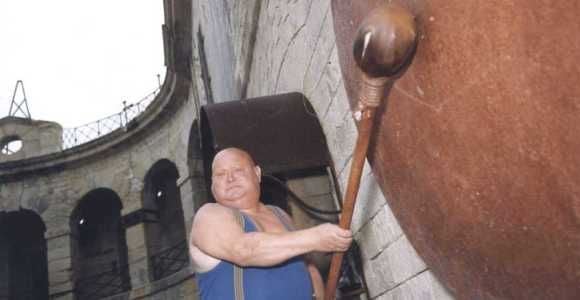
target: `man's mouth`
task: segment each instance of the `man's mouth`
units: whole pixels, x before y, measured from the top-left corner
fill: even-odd
[[[233,189],[237,189],[241,187],[238,185],[231,185],[233,186],[228,186],[226,189],[226,191],[232,190]]]

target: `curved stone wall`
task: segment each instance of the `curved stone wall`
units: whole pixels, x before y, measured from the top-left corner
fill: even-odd
[[[9,143],[13,141],[19,141],[20,145],[19,149],[13,152],[9,151],[0,151],[0,163],[8,161],[19,160],[55,152],[62,150],[62,128],[59,124],[52,122],[34,120],[16,117],[5,117],[0,120],[0,148],[4,148]]]
[[[191,46],[184,37],[189,37],[191,28],[191,1],[165,1],[166,17],[164,31],[167,67],[166,78],[160,92],[146,111],[121,129],[86,144],[59,152],[45,153],[40,152],[23,159],[0,163],[0,211],[15,211],[21,208],[30,210],[38,214],[46,225],[46,234],[50,297],[56,299],[73,299],[75,284],[83,274],[75,274],[73,264],[75,252],[73,248],[78,238],[74,227],[91,220],[71,218],[83,197],[93,191],[107,189],[117,195],[122,207],[120,214],[127,255],[125,264],[114,260],[115,266],[102,266],[103,270],[110,268],[116,272],[128,271],[130,289],[116,297],[125,298],[192,298],[196,291],[188,261],[180,262],[179,271],[153,281],[151,262],[148,258],[157,254],[148,252],[146,230],[142,219],[147,217],[143,212],[143,192],[146,175],[156,162],[164,160],[174,163],[179,176],[175,181],[178,191],[185,229],[189,227],[193,214],[193,206],[187,154],[189,146],[191,126],[196,114],[191,81]],[[97,293],[83,298],[101,298]],[[188,240],[184,233],[182,241]],[[107,254],[106,242],[103,251]]]

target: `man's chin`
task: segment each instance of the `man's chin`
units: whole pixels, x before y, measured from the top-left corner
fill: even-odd
[[[225,204],[230,203],[234,203],[238,202],[243,198],[244,194],[244,193],[239,192],[241,193],[230,193],[226,195],[226,196],[222,198],[224,203]]]

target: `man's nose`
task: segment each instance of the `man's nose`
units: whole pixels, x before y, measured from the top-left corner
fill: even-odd
[[[226,178],[228,182],[234,181],[235,177],[234,179],[234,175],[233,172],[227,172],[227,178]]]

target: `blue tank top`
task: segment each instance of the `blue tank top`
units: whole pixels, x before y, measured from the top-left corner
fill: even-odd
[[[313,293],[312,285],[309,273],[302,257],[296,257],[279,265],[271,267],[255,267],[235,268],[233,264],[226,261],[222,261],[210,271],[197,274],[197,278],[200,295],[201,300],[228,300],[241,299],[240,295],[243,295],[243,299],[248,300],[311,300]],[[243,224],[244,232],[255,232],[259,230],[250,217],[241,213]],[[237,290],[234,278],[234,272],[239,272],[238,276],[244,284],[238,285],[242,287],[242,291]],[[289,231],[291,229],[281,216],[277,208],[271,207],[276,215]]]

